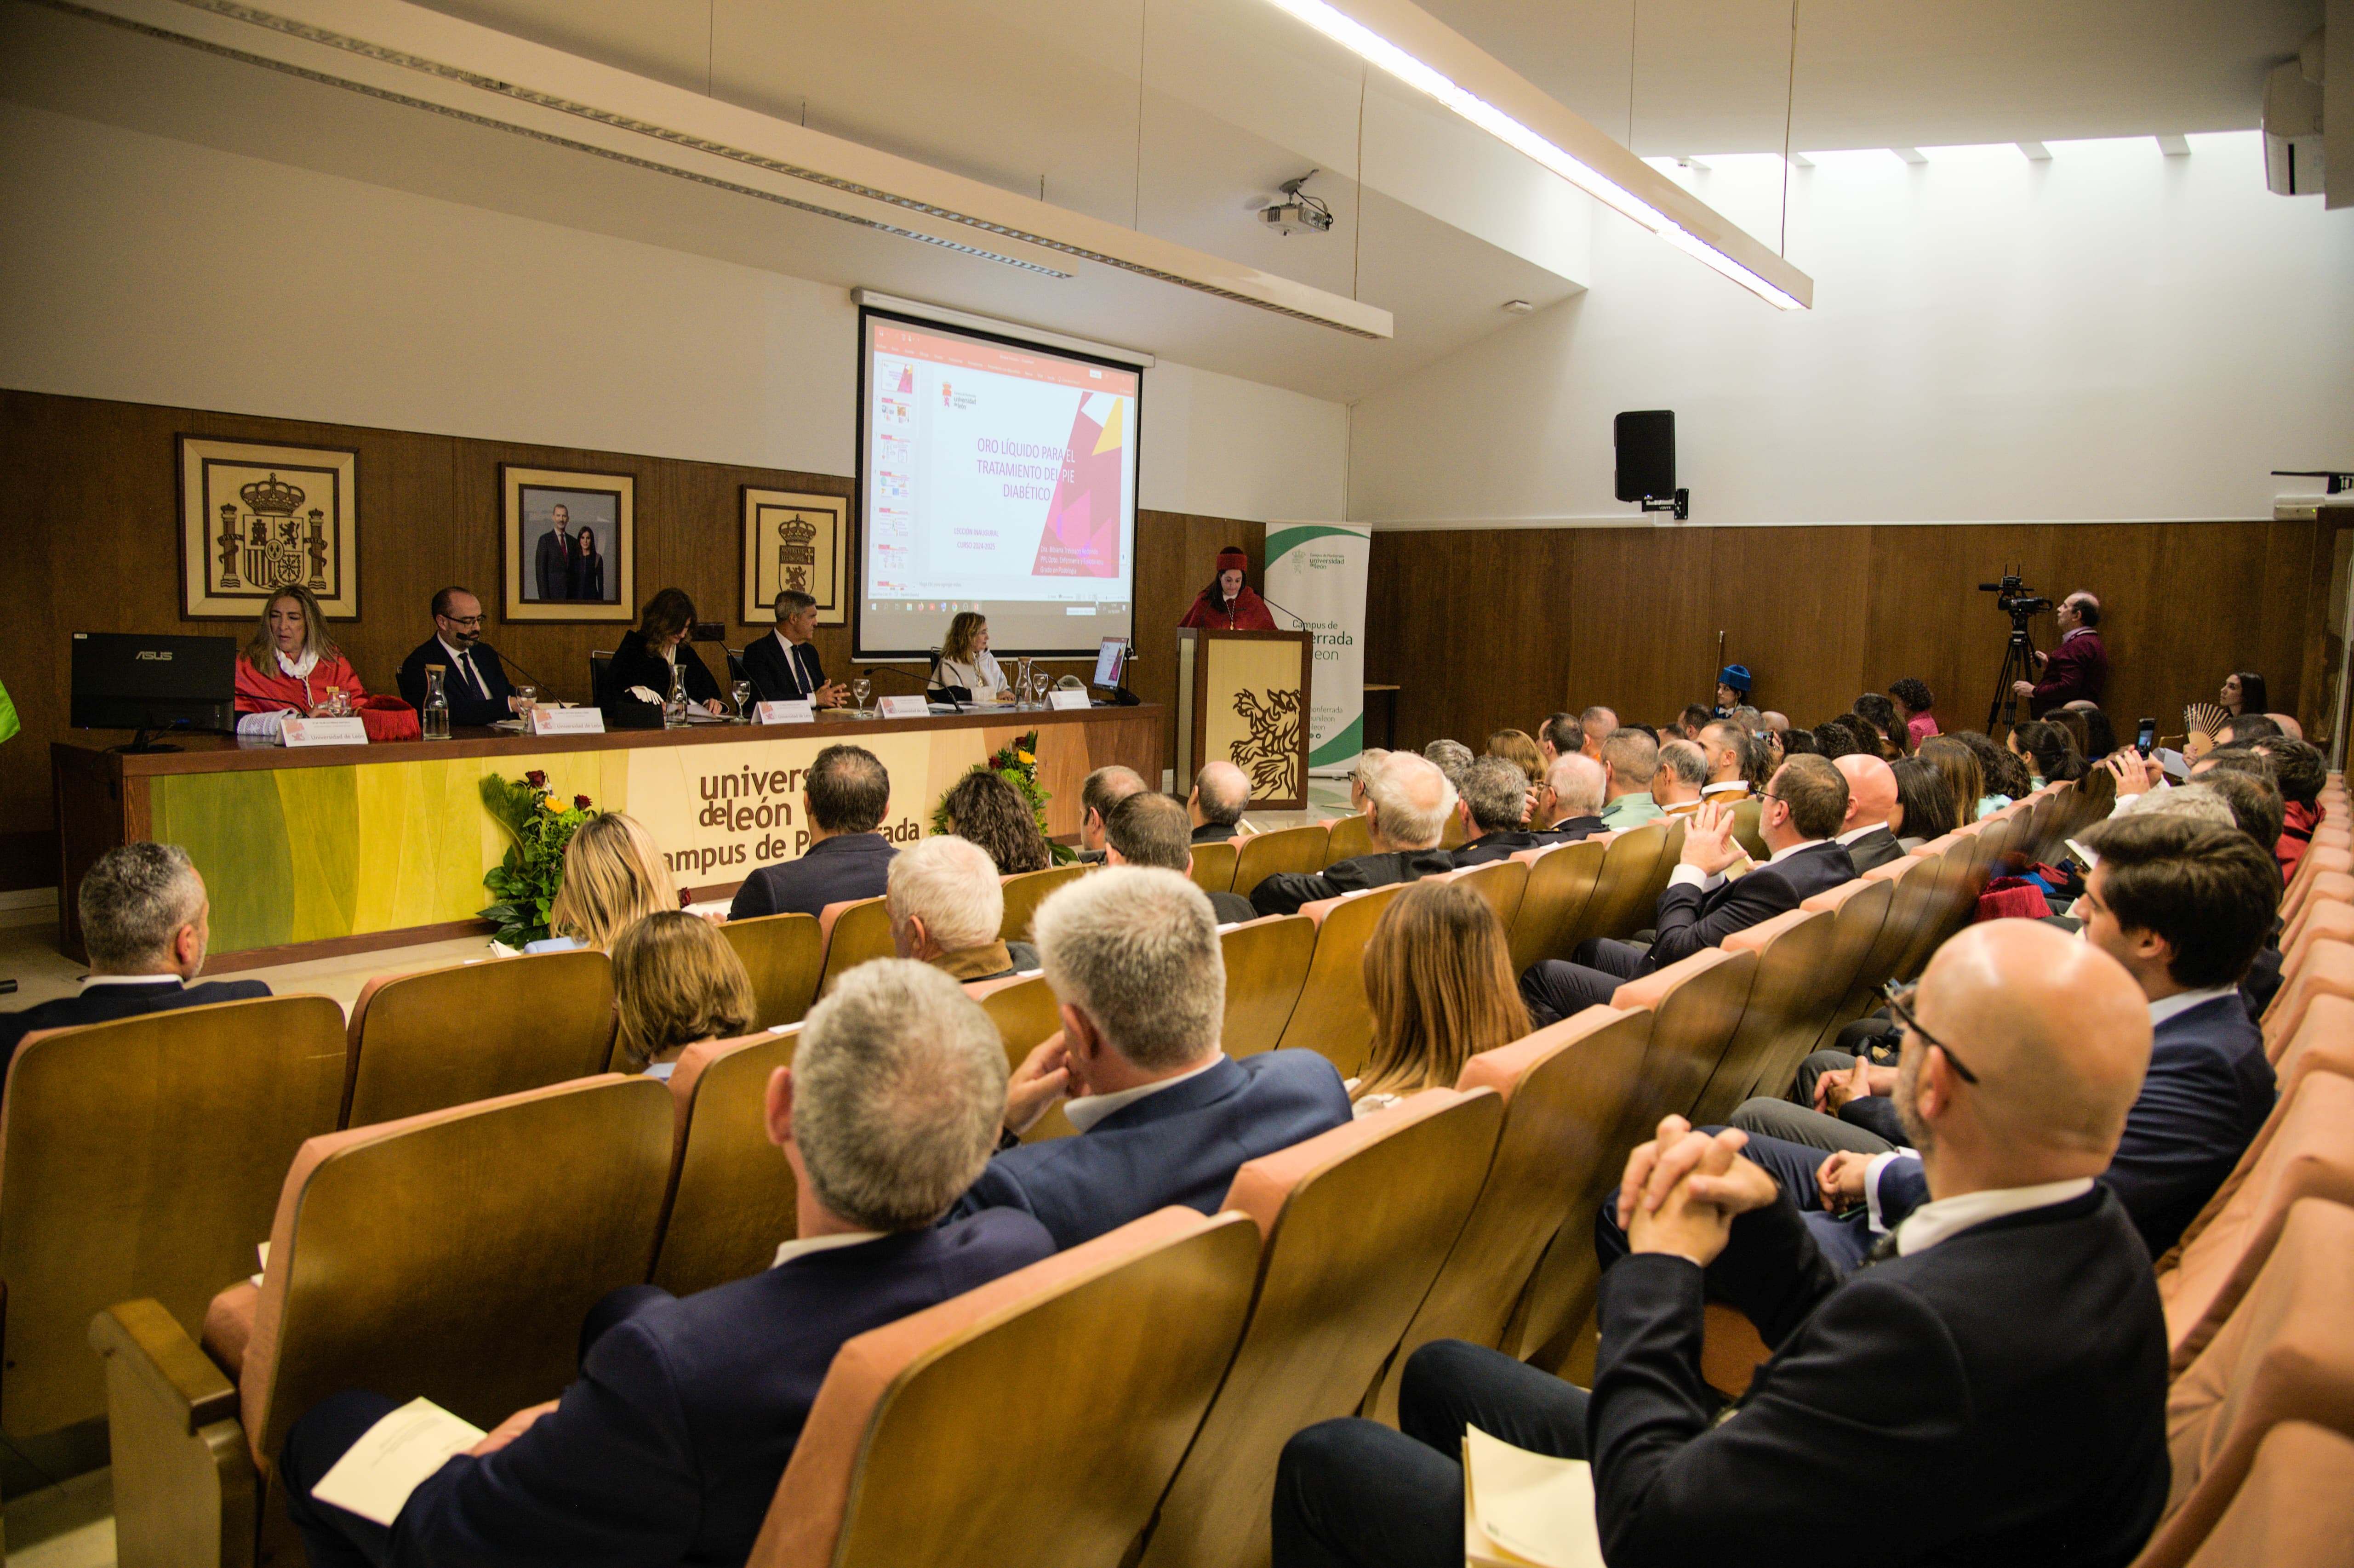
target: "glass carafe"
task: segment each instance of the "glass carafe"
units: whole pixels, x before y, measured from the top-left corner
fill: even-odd
[[[447,676],[446,666],[429,664],[426,668],[426,691],[420,715],[421,736],[426,740],[448,739],[451,736],[450,705],[445,687]]]
[[[1034,706],[1038,699],[1033,659],[1024,657],[1019,660],[1015,697],[1017,709]]]
[[[663,722],[666,728],[684,727],[687,723],[688,701],[684,687],[683,662],[673,665],[671,686],[663,706]]]

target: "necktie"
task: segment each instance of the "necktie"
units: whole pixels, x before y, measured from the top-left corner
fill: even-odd
[[[487,700],[490,696],[486,683],[471,662],[471,650],[461,650],[458,655],[458,662],[461,672],[482,696]]]
[[[792,646],[793,660],[796,677],[801,686],[801,695],[805,697],[814,694],[815,683],[810,672],[808,662],[808,643],[797,643]]]

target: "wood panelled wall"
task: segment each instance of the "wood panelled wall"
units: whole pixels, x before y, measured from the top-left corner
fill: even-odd
[[[685,588],[705,618],[726,621],[731,647],[768,631],[741,622],[739,486],[851,494],[854,482],[841,477],[9,391],[0,392],[0,516],[6,519],[0,620],[9,628],[0,674],[23,719],[24,734],[0,748],[0,890],[54,885],[58,876],[48,746],[69,718],[69,635],[75,630],[247,634],[246,623],[179,620],[175,434],[356,449],[362,618],[333,629],[369,689],[390,692],[398,662],[432,630],[429,599],[443,585],[472,587],[492,616],[484,638],[561,699],[587,700],[588,652],[613,647],[626,626],[499,623],[499,464],[629,472],[636,477],[637,581],[642,599],[668,585]],[[1150,512],[1140,514],[1137,617],[1140,662],[1131,686],[1148,702],[1173,697],[1172,630],[1225,543],[1242,543],[1260,563],[1264,525]],[[850,630],[821,629],[820,656],[830,675],[849,677]],[[916,690],[901,664],[875,680],[878,694]]]
[[[2016,567],[2031,589],[2056,599],[2081,587],[2101,597],[2113,674],[2106,705],[2124,736],[2140,715],[2158,716],[2162,733],[2179,733],[2184,703],[2213,700],[2226,673],[2247,668],[2266,675],[2273,705],[2314,728],[2339,651],[2327,620],[2334,523],[2250,522],[2128,524],[1706,527],[1375,532],[1371,551],[1365,680],[1400,684],[1396,740],[1405,747],[1451,736],[1478,749],[1497,727],[1533,728],[1548,712],[1606,703],[1628,719],[1662,724],[1689,702],[1711,701],[1722,630],[1725,658],[1755,672],[1758,704],[1813,726],[1904,675],[1925,681],[1946,729],[1982,727],[2010,625],[1977,586]],[[2048,613],[2031,628],[2041,648],[2057,639]]]

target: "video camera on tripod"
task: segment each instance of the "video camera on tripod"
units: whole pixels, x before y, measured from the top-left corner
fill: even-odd
[[[2015,626],[2023,628],[2025,620],[2036,614],[2052,608],[2052,601],[2047,598],[2028,593],[2020,576],[2005,575],[1999,583],[1979,583],[1978,591],[1998,594],[1997,608],[2012,618]]]
[[[2008,572],[1999,583],[1979,583],[1978,591],[1999,595],[1996,607],[2009,617],[2011,628],[1989,709],[1987,734],[1997,734],[1998,726],[2009,726],[2016,719],[2017,695],[2014,682],[2036,679],[2037,655],[2028,633],[2029,621],[2036,615],[2052,608],[2052,600],[2030,592],[2019,575]]]

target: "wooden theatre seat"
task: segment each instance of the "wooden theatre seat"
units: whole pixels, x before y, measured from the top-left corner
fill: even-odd
[[[2262,1021],[2267,1056],[2277,1062],[2315,1001],[2325,997],[2354,997],[2354,945],[2325,940],[2311,944],[2296,976],[2286,977]]]
[[[800,1022],[813,1001],[824,966],[825,942],[817,916],[797,912],[726,921],[717,928],[747,969],[757,1004],[756,1026],[765,1029]]]
[[[1517,852],[1512,858],[1530,866],[1519,910],[1511,928],[1511,965],[1516,976],[1541,960],[1568,957],[1567,936],[1575,928],[1597,886],[1607,849],[1606,843],[1589,840]]]
[[[1436,1089],[1240,1167],[1225,1205],[1250,1214],[1265,1236],[1252,1314],[1222,1384],[1164,1498],[1138,1568],[1256,1568],[1268,1560],[1267,1520],[1278,1454],[1295,1431],[1318,1420],[1355,1413],[1395,1346],[1469,1216],[1496,1143],[1503,1106],[1494,1093]]]
[[[1006,1054],[1009,1072],[1017,1069],[1032,1050],[1062,1032],[1058,1001],[1042,973],[967,983],[965,990],[978,1001],[998,1028]],[[1060,1104],[1053,1105],[1023,1137],[1024,1143],[1074,1135],[1076,1129],[1068,1120]]]
[[[1861,1009],[1862,977],[1879,941],[1892,906],[1895,885],[1889,880],[1861,877],[1804,900],[1801,909],[1831,911],[1836,920],[1831,948],[1825,959],[1824,989],[1817,1001],[1821,1021],[1816,1044],[1835,1038],[1835,1032]]]
[[[1530,871],[1527,863],[1511,858],[1482,863],[1444,874],[1427,880],[1461,881],[1478,890],[1497,915],[1508,938],[1522,908]]]
[[[2187,1560],[2186,1568],[2339,1568],[2346,1561],[2345,1542],[2354,1539],[2354,1437],[2310,1422],[2289,1421],[2272,1427],[2258,1446],[2250,1468],[2211,1531]],[[2153,1562],[2146,1553],[2133,1568]]]
[[[1372,853],[1370,819],[1362,813],[1339,818],[1330,823],[1324,863],[1328,866],[1341,861]]]
[[[1092,865],[1081,863],[1055,866],[1034,872],[1017,874],[1002,878],[1004,909],[999,933],[1000,940],[1031,941],[1031,926],[1037,908],[1050,895],[1095,869]]]
[[[1723,946],[1726,951],[1756,951],[1759,965],[1734,1033],[1691,1111],[1695,1125],[1723,1124],[1745,1099],[1755,1095],[1777,1096],[1788,1090],[1797,1067],[1820,1034],[1827,997],[1845,988],[1832,963],[1837,936],[1836,914],[1800,908],[1727,937]]]
[[[1605,857],[1592,898],[1564,938],[1564,950],[1573,950],[1585,940],[1598,938],[1624,939],[1652,925],[1656,917],[1656,898],[1644,899],[1667,842],[1668,828],[1654,822],[1616,833],[1607,841]]]
[[[1246,898],[1267,876],[1282,873],[1312,874],[1323,869],[1331,832],[1324,825],[1309,825],[1234,839],[1237,855],[1231,891]]]
[[[819,917],[825,948],[823,967],[817,994],[820,999],[830,993],[842,973],[873,959],[896,957],[885,900],[881,896],[826,905]]]
[[[2292,938],[2285,932],[2282,946],[2284,977],[2291,977],[2301,971],[2315,943],[2325,941],[2354,945],[2354,904],[2330,899],[2317,898],[2309,902],[2300,915],[2299,931]]]
[[[9,1062],[0,1112],[0,1304],[5,1304],[5,1372],[0,1372],[0,1416],[10,1437],[31,1437],[105,1414],[105,1380],[87,1347],[90,1318],[117,1301],[151,1298],[175,1332],[193,1337],[215,1292],[252,1272],[287,1167],[306,1139],[334,1130],[344,1081],[345,1048],[341,1009],[324,996],[281,996],[180,1009],[84,1028],[28,1033]]]
[[[1068,1563],[1114,1563],[1142,1531],[1217,1387],[1248,1314],[1259,1249],[1257,1230],[1244,1214],[1208,1216],[1174,1206],[844,1343],[831,1365],[748,1561],[748,1568],[881,1568],[984,1561],[996,1568],[1060,1568]]]
[[[649,1281],[680,1297],[753,1275],[771,1266],[778,1245],[797,1235],[796,1181],[785,1156],[766,1137],[765,1097],[768,1080],[777,1068],[790,1065],[799,1037],[798,1025],[784,1030],[692,1045],[682,1054],[669,1080],[674,1124],[670,1181]]]
[[[274,1465],[292,1424],[323,1396],[352,1387],[427,1397],[486,1429],[519,1408],[555,1397],[574,1377],[579,1326],[588,1308],[613,1287],[644,1279],[671,1161],[672,1097],[655,1079],[604,1075],[311,1139],[284,1178],[261,1287],[240,1283],[214,1298],[199,1346],[152,1299],[123,1301],[98,1315],[87,1332],[105,1361],[118,1545],[122,1568],[300,1563]]]
[[[2324,909],[2354,904],[2354,877],[2342,873],[2325,873],[2314,879],[2311,895],[2299,906],[2294,917],[2285,920],[2281,945],[2284,955],[2299,941],[2304,932]]]
[[[1655,1013],[1639,1089],[1630,1101],[1628,1148],[1651,1137],[1659,1119],[1670,1114],[1689,1117],[1740,1024],[1760,964],[1757,953],[1722,948],[1704,949],[1653,973],[1623,982],[1614,993],[1610,1004],[1622,1012],[1648,1008]]]
[[[1278,1043],[1278,1048],[1317,1050],[1332,1062],[1345,1078],[1358,1075],[1368,1054],[1373,1021],[1363,978],[1363,951],[1381,916],[1408,884],[1397,884],[1304,905],[1299,913],[1317,923],[1317,943],[1299,996]]]
[[[616,1030],[610,963],[600,949],[574,950],[488,960],[371,980],[350,1011],[349,1065],[340,1126],[366,1126],[600,1073],[607,1067]]]
[[[1191,848],[1190,878],[1205,892],[1230,892],[1236,866],[1237,852],[1230,842],[1205,842],[1194,843]]]
[[[1306,981],[1318,941],[1318,923],[1305,915],[1297,914],[1243,922],[1220,933],[1226,986],[1222,1042],[1226,1055],[1239,1057],[1274,1049],[1290,1022]]]

